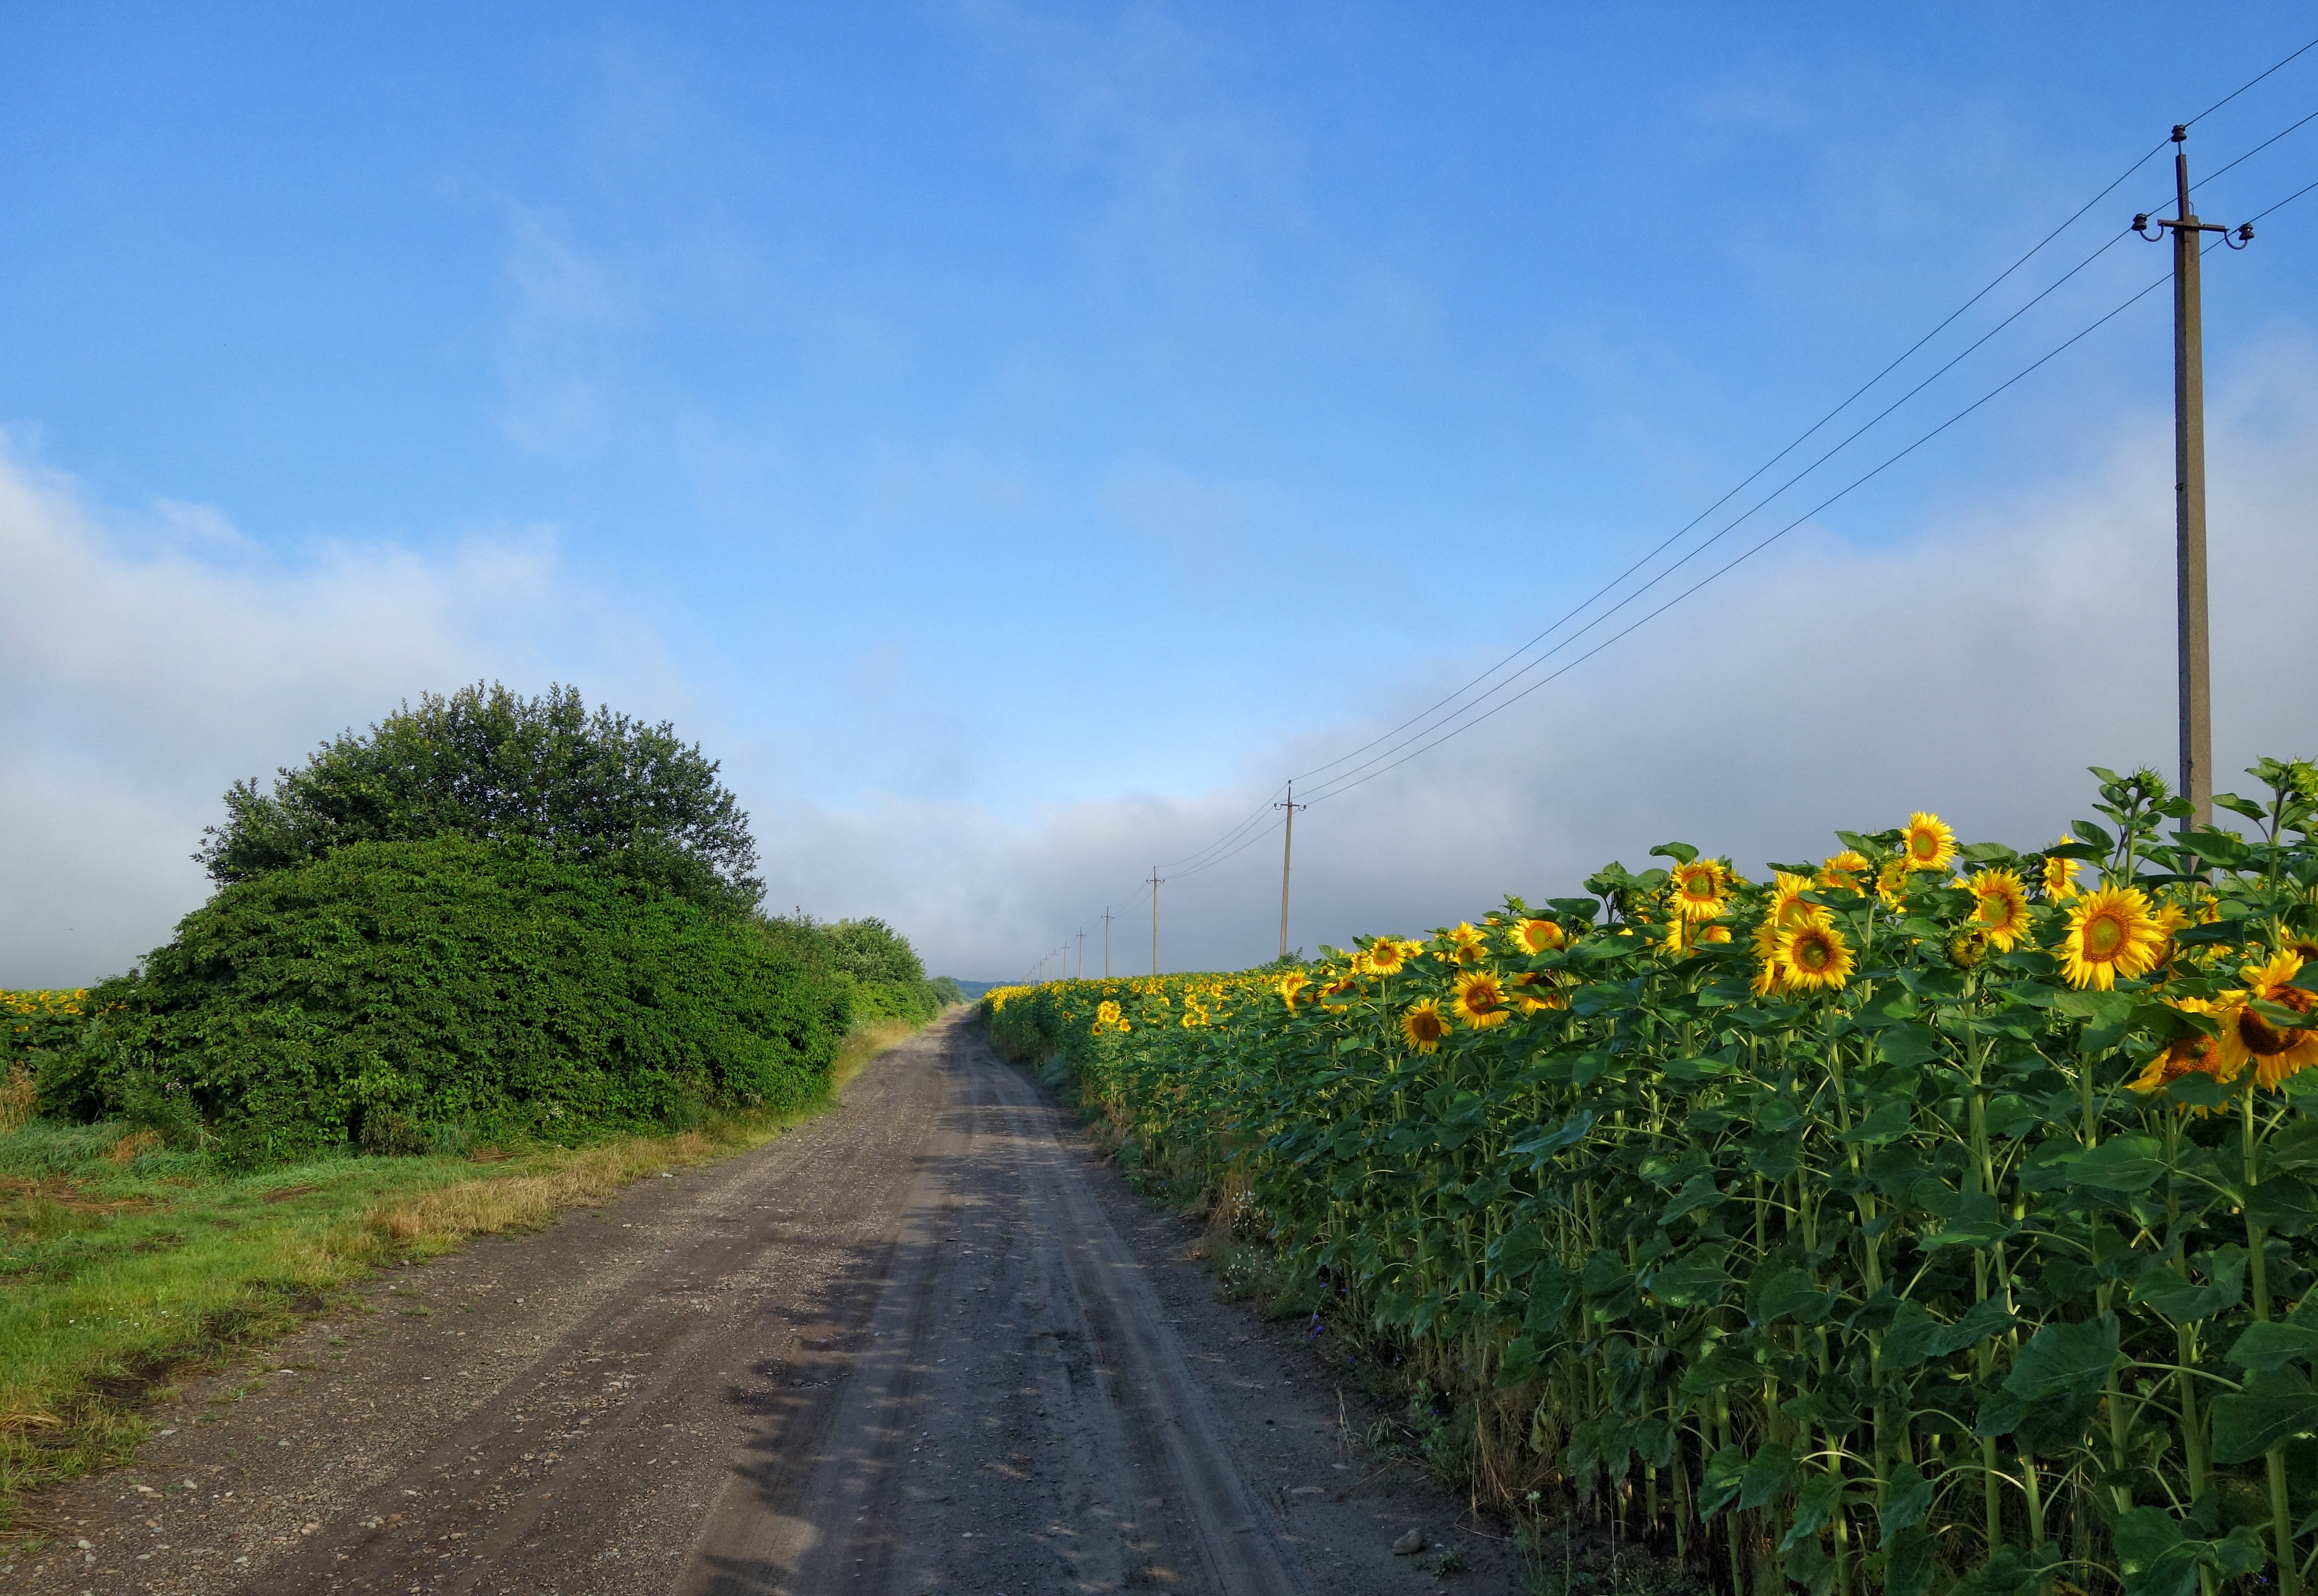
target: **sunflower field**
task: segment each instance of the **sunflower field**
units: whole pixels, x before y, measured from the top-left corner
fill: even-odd
[[[26,1063],[32,1050],[67,1045],[76,1040],[86,1016],[85,1012],[89,994],[86,989],[10,991],[0,990],[0,1072]]]
[[[1736,1596],[1811,1596],[2300,1591],[2318,1550],[2318,769],[2265,760],[2263,799],[2217,798],[2236,829],[2176,829],[2189,811],[2152,774],[2099,771],[2098,816],[2035,852],[1957,840],[1929,813],[1757,882],[1685,843],[1654,848],[1660,867],[1599,871],[1581,896],[1522,901],[1421,939],[1379,936],[1293,973],[1008,987],[983,1000],[995,1045],[1063,1071],[1146,1165],[1251,1202],[1282,1256],[1464,1405],[1477,1493],[1507,1503],[1557,1491],[1653,1538]]]

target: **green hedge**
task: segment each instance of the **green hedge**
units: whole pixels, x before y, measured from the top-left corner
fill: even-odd
[[[400,1152],[435,1126],[570,1143],[605,1134],[662,1129],[709,1109],[793,1106],[816,1096],[853,1018],[849,987],[767,939],[750,920],[705,909],[660,887],[528,847],[445,837],[427,841],[351,843],[318,861],[225,886],[136,972],[92,989],[84,1045],[42,1057],[42,1110],[68,1119],[118,1114],[217,1144],[228,1159],[243,1163],[288,1161],[352,1143]]]

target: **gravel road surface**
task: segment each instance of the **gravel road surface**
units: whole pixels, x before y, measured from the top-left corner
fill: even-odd
[[[1357,1440],[1370,1421],[1294,1331],[1225,1304],[1181,1255],[1194,1233],[1135,1197],[1089,1153],[1083,1132],[960,1015],[875,1059],[833,1110],[748,1155],[639,1185],[537,1235],[487,1241],[428,1264],[395,1269],[251,1367],[187,1385],[132,1467],[49,1493],[31,1511],[50,1537],[36,1553],[0,1554],[0,1592],[112,1593],[521,1592],[527,1596],[1110,1592],[1400,1592],[1439,1588],[1438,1553],[1452,1550],[1467,1591],[1512,1589],[1505,1552],[1409,1470],[1365,1458]],[[1391,1543],[1413,1527],[1426,1532],[1427,1556],[1393,1556]]]

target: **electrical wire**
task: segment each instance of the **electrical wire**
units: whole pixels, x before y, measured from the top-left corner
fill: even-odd
[[[1386,766],[1315,794],[1310,800],[1315,805],[1370,780],[1469,730],[1569,671],[1701,590],[1961,421],[2171,280],[2170,269],[2107,312],[1813,507],[1755,544],[1721,567],[1558,669],[1476,717]],[[2317,188],[2314,182],[2257,215],[2268,215]],[[2218,238],[2200,250],[2201,256],[2224,246]]]
[[[2226,104],[2314,48],[2318,48],[2318,39],[2314,39],[2292,52],[2185,122],[2184,127],[2191,126]]]
[[[1536,635],[1434,704],[1339,758],[1298,775],[1293,780],[1304,780],[1343,764],[1443,709],[1537,645],[1658,557],[1801,445],[2026,264],[2166,147],[2161,140],[1909,346],[1714,502]]]
[[[1324,783],[1313,796],[1316,801],[1353,783],[1349,778],[1361,769],[1430,735],[1461,715],[1469,713],[1639,599],[1801,482],[2096,261],[2128,234],[2121,231],[2108,239],[2052,283],[1760,500],[1543,653],[1468,704],[1346,773]]]
[[[1348,753],[1292,778],[1289,785],[1340,767],[1419,722],[1426,722],[1514,662],[1639,571],[1806,442],[2053,242],[2164,148],[2161,141],[1907,349],[1709,507],[1532,639],[1433,704]],[[1999,385],[1716,570],[1544,677],[1388,764],[1333,778],[1306,802],[1317,802],[1357,787],[1471,728],[1583,663],[1730,570],[1954,426],[2134,304],[2167,279],[2161,277]],[[1476,708],[1657,584],[1798,482],[2087,266],[2118,240],[2113,238],[1773,493],[1542,657],[1385,752],[1393,753]],[[1217,865],[1281,827],[1278,819],[1225,851],[1217,852],[1276,805],[1268,797],[1265,804],[1207,847],[1169,866],[1180,879]],[[2191,127],[2318,46],[2315,37],[2181,124]],[[2216,178],[2315,119],[2314,112],[2197,180],[2193,189]],[[2318,188],[2314,182],[2247,220],[2259,220]]]

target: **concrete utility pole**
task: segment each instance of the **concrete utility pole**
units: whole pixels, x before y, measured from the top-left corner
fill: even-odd
[[[1107,906],[1102,917],[1104,924],[1103,939],[1103,974],[1107,981],[1110,976],[1110,922],[1115,918]]]
[[[1294,814],[1298,809],[1308,808],[1308,804],[1299,805],[1293,801],[1291,782],[1288,786],[1286,802],[1274,803],[1273,808],[1286,811],[1286,825],[1283,852],[1282,897],[1280,915],[1280,957],[1284,960],[1288,952],[1289,895],[1289,875],[1292,860],[1292,837]]]
[[[2216,232],[2233,248],[2242,248],[2254,237],[2250,222],[2236,229],[2200,221],[2191,209],[2185,144],[2187,125],[2177,125],[2170,135],[2176,147],[2177,217],[2155,220],[2158,234],[2148,231],[2152,219],[2144,213],[2134,218],[2134,230],[2153,240],[2168,229],[2173,233],[2177,513],[2177,642],[2180,792],[2192,804],[2191,825],[2211,825],[2213,785],[2210,695],[2200,268],[2204,232]]]
[[[1082,928],[1077,933],[1077,978],[1083,981],[1084,977],[1084,956],[1086,934]]]
[[[1155,865],[1149,881],[1152,901],[1152,974],[1155,977],[1158,973],[1158,888],[1163,880],[1157,875]]]

